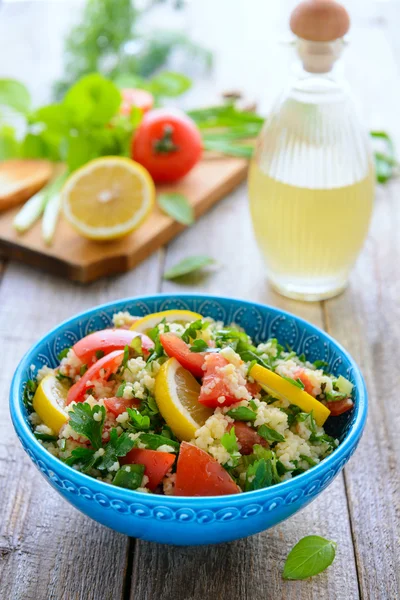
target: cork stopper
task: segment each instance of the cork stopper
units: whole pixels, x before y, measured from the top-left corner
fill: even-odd
[[[294,10],[291,15],[290,22],[290,27],[293,33],[298,37],[304,40],[315,42],[331,42],[343,37],[349,31],[350,21],[347,10],[340,4],[334,0],[303,0]]]

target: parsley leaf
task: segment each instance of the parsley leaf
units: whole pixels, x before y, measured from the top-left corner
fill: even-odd
[[[141,486],[145,468],[145,466],[141,464],[128,464],[122,466],[117,472],[112,482],[114,485],[128,489],[134,490]]]
[[[33,404],[32,404],[35,393],[38,386],[37,382],[31,379],[26,382],[24,389],[23,396],[23,402],[26,408],[29,412],[33,412]]]
[[[126,382],[124,382],[119,385],[119,386],[116,393],[116,397],[123,397],[124,391],[126,386]]]
[[[273,429],[268,427],[265,424],[260,426],[258,430],[258,434],[267,441],[271,443],[276,442],[281,442],[285,440],[284,436],[279,433]]]
[[[272,484],[272,466],[270,460],[266,460],[262,458],[262,459],[256,461],[248,466],[246,474],[245,491],[250,491],[268,487]]]
[[[138,356],[143,356],[143,351],[141,337],[138,335],[132,339],[130,346]]]
[[[69,351],[71,348],[72,347],[69,347],[65,348],[61,351],[58,353],[57,358],[60,361],[67,356]]]
[[[162,435],[147,433],[145,433],[140,436],[140,442],[146,445],[147,448],[154,450],[158,448],[163,445],[167,445],[173,448],[175,452],[179,451],[180,444],[176,441]]]
[[[256,420],[257,416],[257,414],[252,410],[246,407],[240,407],[232,409],[226,413],[226,414],[236,420],[243,421],[252,421]]]
[[[128,433],[124,432],[118,437],[117,429],[113,428],[110,432],[110,440],[105,448],[105,452],[101,458],[101,462],[97,466],[98,469],[103,470],[109,470],[115,463],[118,459],[118,457],[123,457],[134,447],[135,443],[130,437]]]
[[[196,340],[197,336],[197,332],[202,330],[208,326],[207,322],[203,323],[203,322],[200,318],[199,320],[193,321],[185,330],[181,337],[183,341],[187,342],[185,343],[190,343],[191,339]]]
[[[191,352],[203,352],[209,350],[209,348],[207,344],[204,340],[200,339],[196,339],[191,346],[190,349]]]
[[[75,432],[88,438],[93,448],[97,450],[102,446],[102,431],[106,412],[104,406],[95,405],[92,409],[86,402],[82,402],[75,405],[72,411],[69,412],[69,424]]]
[[[72,385],[73,381],[74,380],[70,377],[58,372],[56,376],[56,377],[60,382],[64,383],[68,383]]]
[[[298,378],[295,380],[292,378],[282,375],[281,376],[281,377],[293,385],[303,390],[304,390],[305,387],[303,382]]]
[[[44,433],[34,431],[34,436],[38,439],[42,441],[50,442],[57,441],[58,439],[58,437],[56,436]]]
[[[322,360],[317,360],[313,363],[317,370],[318,369],[324,368],[329,366],[329,365],[326,361]]]
[[[337,543],[314,535],[302,538],[293,548],[290,552],[285,562],[283,574],[283,579],[300,580],[319,574],[332,564],[335,558]]]
[[[128,413],[133,427],[138,430],[146,430],[150,428],[150,419],[148,415],[142,415],[137,409],[127,408]]]
[[[83,472],[87,472],[93,466],[96,461],[94,457],[95,450],[84,447],[77,447],[72,451],[70,456],[63,461],[70,466],[78,465]]]
[[[231,466],[237,466],[238,463],[242,455],[240,454],[234,427],[232,427],[230,431],[223,434],[220,441],[222,445],[227,451],[230,455],[230,460]]]

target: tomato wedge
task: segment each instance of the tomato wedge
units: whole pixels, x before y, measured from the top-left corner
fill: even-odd
[[[147,336],[134,331],[122,329],[105,329],[88,335],[77,342],[73,347],[76,356],[85,364],[89,365],[97,358],[96,353],[102,353],[103,356],[117,350],[123,350],[125,346],[129,346],[135,337],[140,336],[143,351],[146,356],[154,346],[152,340]]]
[[[126,456],[120,459],[120,464],[141,464],[145,466],[145,470],[144,473],[149,479],[147,486],[151,491],[155,490],[172,466],[176,458],[175,454],[146,449],[133,448]]]
[[[117,351],[114,351],[100,359],[90,367],[78,381],[69,389],[66,401],[67,405],[74,401],[76,402],[80,402],[84,400],[84,396],[91,387],[93,382],[100,379],[107,380],[112,373],[115,373],[122,362],[124,353],[122,349]]]
[[[203,377],[204,373],[203,369],[204,359],[204,353],[191,352],[189,347],[183,340],[173,333],[160,334],[160,341],[167,355],[174,358],[186,369],[196,377],[199,378]]]
[[[253,445],[258,444],[265,447],[268,446],[268,442],[264,439],[251,427],[244,422],[236,421],[228,425],[228,432],[234,427],[236,436],[240,445],[240,450],[241,454],[246,455],[253,453]]]
[[[327,402],[326,404],[327,408],[331,411],[331,416],[338,416],[348,411],[353,408],[354,402],[349,398],[344,399],[336,401]]]
[[[224,406],[228,406],[239,401],[237,397],[233,393],[229,381],[220,373],[220,369],[228,365],[228,361],[224,357],[217,353],[213,353],[208,356],[205,365],[206,367],[198,401],[208,407],[214,408]]]
[[[241,492],[239,488],[228,473],[216,460],[203,450],[193,445],[186,442],[182,442],[177,465],[175,492],[175,496],[213,496],[235,494]]]
[[[140,404],[140,400],[134,399],[136,398],[131,399],[127,399],[120,397],[112,397],[110,398],[104,398],[104,404],[107,411],[117,416],[124,413],[129,408],[138,407]]]

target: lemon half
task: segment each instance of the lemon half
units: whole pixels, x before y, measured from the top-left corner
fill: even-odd
[[[154,205],[155,197],[155,185],[148,171],[138,163],[127,158],[119,157],[102,157],[89,162],[72,174],[66,182],[61,192],[63,211],[66,218],[75,229],[83,236],[91,239],[104,240],[110,240],[126,235],[138,227],[146,218]]]
[[[309,412],[313,411],[313,416],[318,426],[323,426],[330,413],[329,409],[305,391],[295,386],[290,382],[273,372],[260,365],[256,364],[252,367],[250,374],[257,382],[263,385],[272,396],[285,399],[299,407],[305,412]]]
[[[207,419],[214,413],[213,409],[208,408],[198,402],[200,390],[200,385],[189,371],[183,368],[175,358],[169,358],[162,366],[156,377],[155,390],[155,398],[161,414],[174,433],[180,440],[189,441],[194,438],[195,431],[204,424]]]
[[[130,329],[141,333],[145,333],[160,323],[164,320],[168,323],[176,322],[184,324],[192,322],[203,318],[203,316],[197,313],[187,310],[172,309],[172,310],[163,311],[150,314],[134,322]]]
[[[68,415],[64,410],[65,403],[68,391],[67,389],[53,374],[49,374],[42,379],[35,393],[33,400],[33,407],[35,411],[39,416],[45,425],[47,425],[54,433],[58,433],[61,428],[68,420]]]

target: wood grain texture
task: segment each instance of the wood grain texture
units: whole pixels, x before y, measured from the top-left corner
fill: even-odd
[[[6,257],[15,259],[66,278],[84,283],[109,275],[130,270],[185,228],[161,211],[156,204],[150,216],[140,228],[122,239],[108,242],[98,242],[85,239],[72,229],[65,219],[61,218],[56,230],[53,244],[49,247],[43,240],[40,221],[23,235],[18,234],[12,226],[15,215],[19,209],[9,210],[0,214],[0,254]],[[157,186],[157,193],[180,193],[187,197],[193,207],[197,219],[245,178],[247,171],[247,162],[243,158],[204,158],[182,181],[175,184]]]

